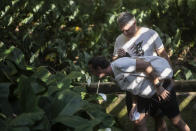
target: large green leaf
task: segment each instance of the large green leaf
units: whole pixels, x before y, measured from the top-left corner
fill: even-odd
[[[47,117],[45,116],[44,116],[41,121],[37,122],[31,129],[33,131],[39,131],[37,130],[42,131],[50,131],[51,129],[51,124]]]
[[[46,67],[42,66],[41,66],[37,68],[36,69],[33,75],[32,76],[32,77],[41,79],[43,82],[48,82],[48,80],[51,74]]]
[[[57,94],[53,100],[52,104],[51,105],[50,112],[49,116],[50,114],[51,119],[53,119],[58,116],[64,115],[71,116],[75,113],[81,109],[82,109],[83,105],[83,102],[80,95],[68,90],[64,90],[58,93]]]
[[[18,72],[15,65],[11,62],[7,60],[6,63],[6,65],[5,63],[2,70],[6,76],[10,76],[9,77],[14,75]]]
[[[21,107],[24,112],[31,112],[36,110],[37,108],[37,99],[33,89],[31,85],[31,79],[27,77],[22,75],[19,80],[19,86],[16,92],[16,93],[19,97],[19,102],[20,100]]]
[[[8,99],[9,91],[9,85],[10,87],[11,83],[0,83],[0,100],[4,99]]]
[[[8,55],[7,56],[6,58],[16,63],[18,66],[19,67],[22,69],[24,69],[25,62],[24,57],[24,55],[21,50],[13,46],[10,47],[10,48],[4,51],[4,55]]]
[[[0,108],[1,112],[7,114],[5,115],[11,114],[12,111],[11,106],[8,101],[9,92],[9,88],[11,84],[12,83],[0,83]]]
[[[71,116],[72,115],[81,109],[83,105],[83,102],[80,95],[73,93],[69,92],[64,93],[66,94],[62,93],[59,94],[59,99],[61,99],[62,95],[64,95],[63,97],[65,98],[62,98],[65,103],[66,101],[66,104],[58,115],[58,116],[65,115]]]
[[[0,58],[6,58],[14,49],[14,47],[7,49],[4,43],[2,42],[0,42]]]
[[[6,131],[7,125],[6,121],[0,118],[0,130],[2,131]]]
[[[98,105],[88,103],[90,104],[86,105],[84,109],[87,113],[92,119],[96,119],[97,121],[102,122],[102,126],[106,128],[107,127],[111,127],[113,126],[115,122],[112,117],[105,113],[105,110]]]
[[[37,121],[39,121],[43,118],[44,112],[32,112],[30,113],[23,113],[12,120],[10,121],[9,126],[13,127],[24,126],[30,126],[34,125]]]
[[[15,76],[18,72],[18,71],[14,62],[11,61],[6,59],[7,60],[5,60],[1,62],[0,63],[0,71],[1,75],[0,73],[2,79],[0,81],[2,81],[2,82],[6,80],[7,82],[7,80],[11,82],[13,82],[15,80]]]
[[[48,89],[48,94],[51,95],[57,91],[61,89],[69,88],[70,87],[71,81],[65,74],[61,72],[57,72],[56,74],[50,76],[48,80],[47,84],[49,88]]]
[[[84,75],[80,72],[76,71],[72,71],[68,76],[68,78],[72,79],[71,80],[75,79],[79,77],[82,77]]]
[[[93,131],[93,127],[97,125],[100,122],[96,120],[88,120],[78,116],[60,116],[56,118],[56,120],[55,118],[53,122],[56,123],[61,123],[65,125],[73,128],[77,131]]]
[[[41,85],[40,81],[34,80],[36,79],[31,78],[31,83],[30,84],[32,88],[34,93],[37,94],[44,91],[46,90],[44,89],[48,88],[43,85]]]
[[[8,128],[8,130],[6,131],[30,131],[30,128],[26,127],[14,127],[12,128]]]

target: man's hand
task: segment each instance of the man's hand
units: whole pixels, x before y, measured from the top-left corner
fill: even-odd
[[[119,48],[117,52],[119,57],[127,56],[126,55],[126,53],[124,49],[120,48],[120,50]]]
[[[170,94],[170,92],[165,89],[161,86],[157,88],[157,93],[159,100],[163,99],[161,100],[166,100],[167,98]]]

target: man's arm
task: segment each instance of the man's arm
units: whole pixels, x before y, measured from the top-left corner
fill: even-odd
[[[113,56],[112,59],[113,61],[119,58],[117,57],[119,56]]]
[[[155,71],[151,64],[148,62],[147,62],[140,58],[137,58],[136,61],[136,72],[139,71],[137,72],[142,72],[146,73],[146,75],[150,76],[153,80],[153,84],[155,85],[159,83],[159,81],[158,77],[155,73]]]
[[[136,95],[132,95],[132,107],[129,113],[129,116],[132,121],[133,119],[135,110],[136,112],[137,110],[137,96]]]
[[[163,88],[160,84],[161,83],[159,79],[159,76],[157,76],[154,69],[150,63],[143,60],[144,59],[137,58],[136,61],[136,71],[147,73],[145,74],[151,77],[149,78],[152,78],[153,83],[157,91],[157,93],[162,99],[166,99],[169,94],[169,92]]]
[[[124,49],[120,48],[119,50],[118,48],[117,55],[118,56],[114,56],[113,55],[112,60],[115,60],[121,57],[130,57],[129,53],[127,53]]]
[[[165,58],[169,63],[171,67],[172,65],[171,60],[169,58],[167,52],[166,52],[164,47],[161,48],[156,50],[157,54],[162,57]]]

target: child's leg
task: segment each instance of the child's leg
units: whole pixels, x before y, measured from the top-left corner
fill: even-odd
[[[147,115],[146,113],[140,113],[140,118],[137,120],[133,121],[134,126],[134,130],[139,131],[147,131],[146,123]]]

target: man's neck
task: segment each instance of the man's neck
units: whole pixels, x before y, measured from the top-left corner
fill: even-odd
[[[131,38],[136,37],[139,33],[141,27],[137,26],[136,27],[135,32],[133,36],[131,37],[126,37],[129,41]]]

